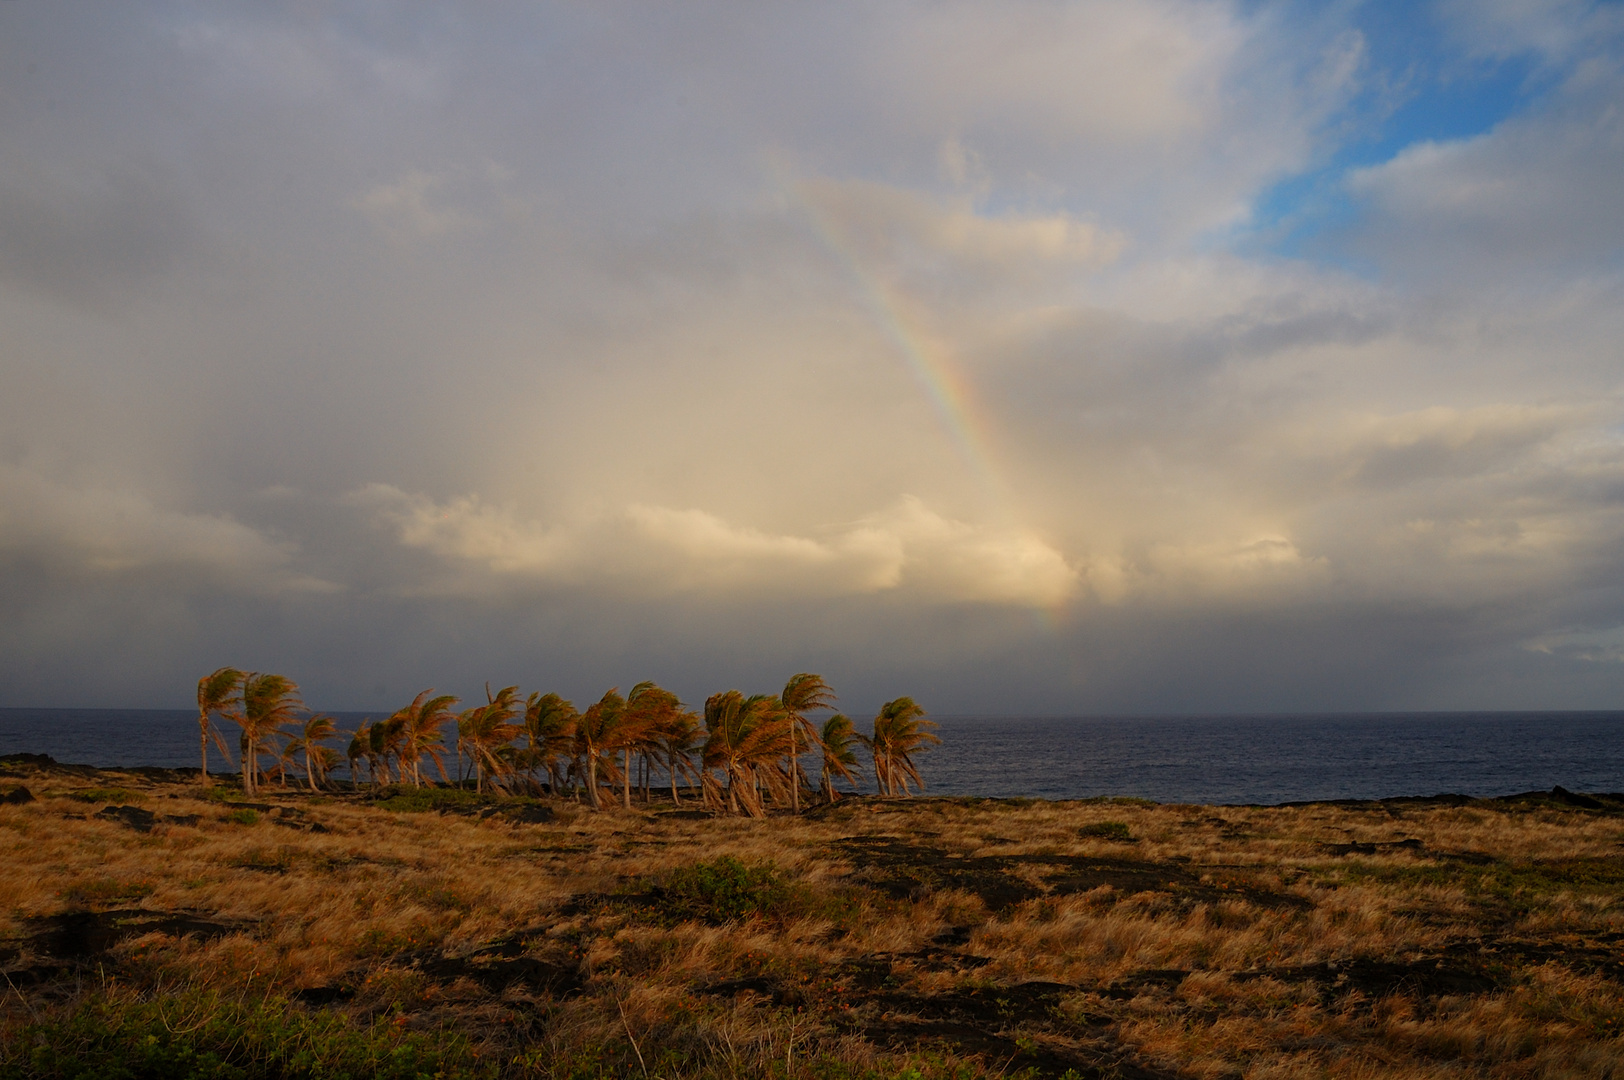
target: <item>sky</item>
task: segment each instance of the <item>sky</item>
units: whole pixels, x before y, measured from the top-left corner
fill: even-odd
[[[198,677],[222,665],[291,675],[321,709],[394,709],[426,686],[477,698],[486,682],[591,699],[651,678],[694,703],[719,689],[774,690],[796,671],[822,673],[854,716],[905,693],[939,715],[1624,708],[1624,4],[1576,0],[737,3],[143,3],[12,0],[0,16],[0,706],[185,707]]]

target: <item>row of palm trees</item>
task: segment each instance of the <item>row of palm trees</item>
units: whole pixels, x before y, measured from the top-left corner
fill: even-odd
[[[734,689],[708,697],[702,713],[691,711],[672,693],[651,682],[639,683],[624,697],[614,688],[583,712],[554,692],[520,697],[518,686],[486,691],[486,701],[455,712],[458,698],[426,690],[390,716],[361,724],[342,755],[328,743],[341,735],[331,716],[305,713],[296,683],[282,675],[245,672],[226,666],[198,681],[202,779],[207,784],[210,742],[231,758],[217,719],[237,725],[243,789],[256,794],[274,772],[280,785],[299,772],[312,791],[328,785],[331,771],[345,761],[356,783],[364,772],[373,786],[432,783],[430,765],[444,783],[473,781],[477,790],[567,792],[601,809],[604,783],[619,787],[620,801],[629,809],[636,789],[647,802],[653,776],[664,773],[673,803],[681,803],[681,790],[697,785],[706,806],[761,818],[771,805],[798,813],[815,790],[802,765],[807,753],[819,760],[817,798],[830,803],[838,797],[835,780],[857,783],[858,748],[869,751],[877,787],[885,795],[906,795],[923,786],[914,756],[938,739],[923,709],[907,696],[886,703],[875,717],[871,735],[858,733],[851,718],[837,713],[817,724],[809,714],[831,711],[836,697],[822,677],[807,672],[792,676],[780,694],[745,695]]]

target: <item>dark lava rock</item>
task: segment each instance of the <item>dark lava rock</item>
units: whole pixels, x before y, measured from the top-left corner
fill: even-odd
[[[151,933],[160,933],[175,937],[192,936],[212,938],[235,932],[239,925],[205,919],[183,913],[152,911],[141,909],[119,909],[101,912],[77,911],[28,920],[37,931],[26,941],[36,953],[59,959],[82,959],[102,954],[122,940]]]
[[[487,953],[478,953],[471,956],[458,958],[446,957],[421,962],[416,966],[425,975],[444,982],[466,977],[493,993],[499,993],[516,984],[557,997],[567,996],[579,990],[583,982],[577,966],[530,957],[521,956],[509,959]]]
[[[1417,852],[1423,851],[1425,846],[1421,840],[1412,838],[1401,841],[1362,843],[1357,842],[1341,844],[1326,843],[1319,845],[1330,854],[1341,856],[1353,854],[1373,855],[1381,853],[1407,850]]]
[[[1319,984],[1326,999],[1355,989],[1373,999],[1404,993],[1424,998],[1442,995],[1469,995],[1489,992],[1499,988],[1499,982],[1479,966],[1437,957],[1407,961],[1362,958],[1234,974],[1238,980],[1268,976],[1287,982],[1311,982]]]
[[[921,846],[895,837],[857,836],[840,839],[836,844],[855,865],[872,871],[869,884],[899,899],[918,899],[942,890],[961,890],[978,895],[990,910],[997,912],[1038,896],[1076,894],[1108,886],[1120,895],[1164,891],[1185,899],[1203,902],[1242,900],[1267,908],[1310,907],[1309,901],[1297,896],[1277,893],[1247,885],[1209,885],[1177,863],[1081,855],[1040,854],[972,855]],[[1043,883],[1039,886],[1014,873],[1021,867],[1037,867]]]
[[[1549,796],[1551,800],[1568,805],[1586,809],[1603,809],[1605,804],[1588,796],[1571,792],[1561,786],[1553,786]]]
[[[150,832],[156,821],[156,816],[153,812],[132,805],[106,806],[96,816],[120,821],[127,826],[141,832]]]
[[[356,992],[354,987],[343,985],[333,985],[306,988],[295,991],[292,995],[293,999],[307,1005],[320,1007],[352,1000]]]
[[[26,786],[18,786],[0,797],[0,804],[19,805],[35,801],[35,797]]]
[[[50,767],[59,764],[50,756],[45,754],[15,753],[6,755],[0,755],[0,765],[26,765],[40,767]]]

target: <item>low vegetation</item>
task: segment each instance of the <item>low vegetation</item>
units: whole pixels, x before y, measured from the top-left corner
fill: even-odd
[[[1597,1077],[1624,1075],[1624,801],[1567,796],[1268,807],[861,796],[756,820],[688,799],[590,809],[565,795],[401,786],[359,791],[199,789],[194,773],[69,769],[39,758],[0,760],[0,798],[25,787],[34,798],[0,802],[0,1077],[456,1077],[867,1080],[974,1078]]]

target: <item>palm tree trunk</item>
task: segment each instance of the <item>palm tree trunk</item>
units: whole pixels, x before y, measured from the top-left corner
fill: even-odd
[[[678,793],[677,778],[677,771],[675,755],[671,755],[667,763],[668,766],[672,797],[674,806],[680,806],[680,798]]]
[[[799,776],[798,757],[799,752],[797,722],[792,714],[790,721],[791,748],[789,758],[789,766],[791,778],[792,802],[792,812],[798,816],[800,810],[799,787],[798,780]]]
[[[209,779],[207,766],[208,750],[208,742],[207,717],[200,722],[200,738],[201,760],[200,781],[203,787],[209,786]]]
[[[628,810],[632,808],[631,792],[632,788],[632,752],[629,746],[624,750],[623,797],[624,808]]]
[[[595,811],[601,809],[598,790],[597,773],[597,757],[595,748],[589,748],[587,753],[588,793],[589,803]]]
[[[250,795],[257,795],[257,778],[258,756],[255,741],[251,736],[245,733],[244,737],[243,762],[242,768],[244,781],[245,792]]]

